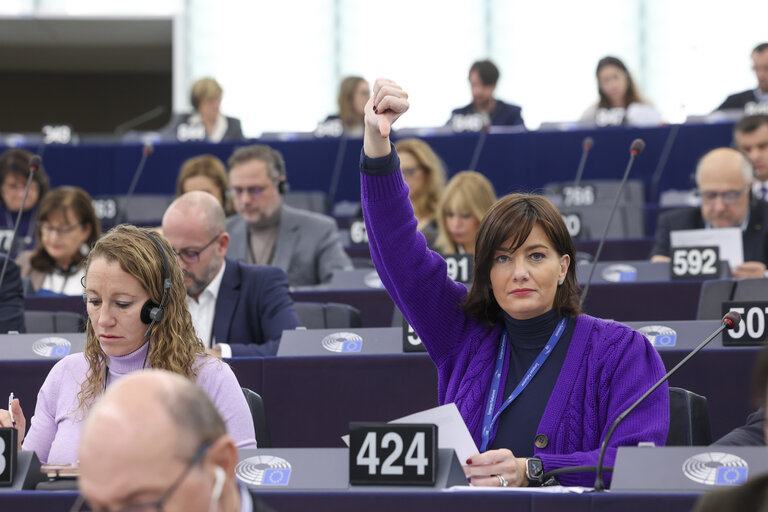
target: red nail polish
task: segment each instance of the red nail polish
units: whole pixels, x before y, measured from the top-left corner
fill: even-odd
[[[471,459],[467,459],[466,463],[467,465],[471,465],[472,463]]]
[[[373,111],[377,114],[378,114],[378,110],[376,106],[374,104],[373,108]]]

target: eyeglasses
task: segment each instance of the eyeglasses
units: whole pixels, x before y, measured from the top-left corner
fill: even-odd
[[[207,451],[211,446],[212,442],[205,442],[197,451],[182,473],[178,477],[157,500],[149,502],[130,505],[111,512],[141,512],[153,510],[157,512],[162,512],[164,506],[195,465],[202,461]],[[107,509],[95,509],[90,506],[83,495],[81,494],[69,512],[105,512]]]
[[[46,223],[42,223],[41,230],[43,234],[48,235],[56,234],[60,236],[68,235],[80,227],[82,226],[78,224],[70,226],[58,227],[54,227]]]
[[[234,196],[239,196],[245,194],[252,197],[261,195],[266,190],[270,187],[268,186],[256,186],[244,187],[233,186],[229,187],[230,193]]]
[[[174,250],[175,254],[183,261],[188,264],[193,264],[199,262],[200,254],[213,244],[224,232],[218,234],[212,239],[204,246],[197,250],[186,248],[176,251]]]
[[[739,199],[749,188],[749,185],[740,190],[729,190],[721,192],[701,190],[697,190],[696,193],[701,199],[703,203],[714,203],[719,196],[721,198],[723,203],[727,205],[733,205],[737,203]]]
[[[402,173],[405,178],[409,178],[415,175],[421,168],[420,166],[414,166],[416,167],[403,168],[401,169]]]

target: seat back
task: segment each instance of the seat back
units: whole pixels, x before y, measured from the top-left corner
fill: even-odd
[[[735,287],[735,281],[731,280],[709,280],[702,283],[697,312],[697,320],[709,320],[722,318],[722,302],[731,300],[733,296]]]
[[[755,278],[753,279],[745,279],[737,281],[733,295],[733,301],[763,301],[768,300],[768,278]]]
[[[252,415],[255,431],[255,435],[258,448],[269,448],[272,446],[271,441],[271,437],[266,419],[265,410],[262,397],[257,393],[247,388],[242,389]]]
[[[82,332],[83,328],[83,317],[78,313],[67,311],[28,311],[24,312],[25,321],[27,333],[71,333]]]
[[[362,328],[362,319],[360,311],[351,305],[336,303],[294,302],[294,308],[302,325],[309,329]]]
[[[712,439],[708,403],[705,397],[684,389],[675,387],[669,387],[670,403],[670,423],[666,446],[706,446],[712,443]]]

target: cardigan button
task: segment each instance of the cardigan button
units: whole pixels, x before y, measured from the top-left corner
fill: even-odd
[[[549,443],[549,441],[548,437],[544,434],[538,434],[535,438],[535,446],[540,449],[543,449],[547,447]]]

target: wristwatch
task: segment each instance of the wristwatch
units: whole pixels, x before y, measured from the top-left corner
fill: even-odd
[[[528,478],[530,486],[541,486],[543,482],[543,477],[544,473],[542,459],[534,457],[526,459],[526,477]]]

